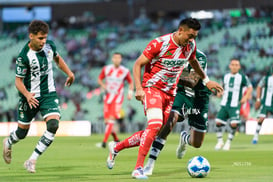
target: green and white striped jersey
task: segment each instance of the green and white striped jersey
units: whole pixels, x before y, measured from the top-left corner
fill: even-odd
[[[241,73],[231,74],[233,73],[228,73],[224,75],[223,81],[224,91],[221,102],[221,106],[238,107],[240,106],[240,101],[242,97],[243,93],[242,92],[244,87],[252,87],[252,85],[247,76]]]
[[[46,94],[56,91],[53,75],[53,67],[52,62],[54,61],[53,58],[58,55],[55,44],[51,41],[47,41],[43,48],[39,51],[35,51],[29,48],[28,43],[24,46],[16,60],[16,77],[24,78],[23,82],[27,90],[32,93],[35,93],[35,98],[40,97]],[[24,96],[19,92],[20,97],[24,98]]]
[[[199,81],[195,87],[193,88],[187,87],[180,84],[178,84],[178,91],[184,92],[186,96],[192,97],[197,94],[202,92],[204,94],[206,93],[210,94],[210,92],[207,87],[203,85],[202,80],[199,80]],[[207,72],[207,58],[205,54],[201,51],[198,49],[196,49],[196,58],[198,61],[201,67],[204,71],[206,74]],[[189,76],[190,72],[194,72],[194,69],[188,63],[188,66],[184,68],[183,73],[182,71],[182,76]]]
[[[262,104],[266,105],[264,106],[272,107],[273,105],[273,75],[267,75],[269,76],[264,76],[260,81],[258,84],[258,86],[259,86],[263,89],[262,92],[262,97],[261,95],[262,100]]]

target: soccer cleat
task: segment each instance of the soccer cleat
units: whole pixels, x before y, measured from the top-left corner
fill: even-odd
[[[136,179],[147,179],[149,178],[145,175],[142,167],[139,167],[132,172],[132,177]]]
[[[100,143],[102,142],[98,143],[96,143],[96,147],[101,148],[106,148],[106,143],[104,142]]]
[[[114,151],[115,145],[116,147],[116,142],[112,141],[111,143],[110,141],[108,145],[109,149],[109,155],[107,159],[107,165],[108,169],[112,169],[114,167],[115,161],[115,157],[116,157],[118,153]]]
[[[215,146],[215,150],[220,150],[224,145],[223,141],[218,141],[216,145]]]
[[[12,149],[7,146],[6,143],[8,140],[8,138],[5,138],[3,141],[3,157],[4,161],[8,164],[12,163],[11,162],[12,156],[11,158]]]
[[[144,175],[149,176],[151,176],[153,172],[154,167],[154,163],[152,164],[146,164],[144,168]]]
[[[223,150],[227,151],[230,150],[230,145],[231,145],[229,141],[227,141],[224,146],[223,149]]]
[[[184,141],[183,136],[188,134],[187,133],[186,131],[182,131],[180,135],[180,138],[178,146],[176,150],[176,155],[178,159],[184,158],[182,157],[185,155],[186,151],[186,143]]]
[[[27,160],[24,162],[24,166],[27,171],[31,173],[35,173],[36,172],[35,168],[36,164],[36,160]]]
[[[252,144],[257,144],[258,142],[258,140],[253,139],[252,142]]]

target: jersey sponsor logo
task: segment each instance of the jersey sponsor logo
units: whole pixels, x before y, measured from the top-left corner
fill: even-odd
[[[190,115],[188,114],[197,115],[201,113],[199,109],[195,108],[187,108],[185,105],[184,103],[181,109],[183,116]]]
[[[163,65],[167,67],[173,67],[182,66],[186,64],[187,62],[187,60],[185,59],[162,59],[161,65]]]
[[[19,66],[24,66],[24,64],[22,62],[22,57],[18,57],[16,60],[16,65]]]

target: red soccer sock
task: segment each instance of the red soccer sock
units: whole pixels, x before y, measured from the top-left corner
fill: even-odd
[[[114,141],[118,142],[119,140],[118,136],[117,138],[117,133],[113,131],[112,133],[111,133],[114,139]]]
[[[142,167],[144,166],[144,162],[145,158],[148,153],[151,146],[155,138],[155,137],[160,129],[162,125],[162,120],[160,121],[156,121],[152,120],[154,121],[148,121],[148,123],[150,123],[143,133],[140,141],[140,145],[138,153],[138,156],[135,168],[136,170],[138,167]]]
[[[112,132],[113,127],[114,123],[107,123],[105,130],[105,132],[103,142],[106,143],[109,137],[109,136]]]
[[[115,145],[117,146],[113,149],[117,152],[118,152],[126,148],[130,148],[132,147],[139,146],[141,137],[144,131],[145,130],[140,130],[142,131],[139,131],[135,133],[131,136],[120,142]]]

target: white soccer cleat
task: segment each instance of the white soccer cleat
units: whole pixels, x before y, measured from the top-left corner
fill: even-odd
[[[136,169],[132,172],[132,177],[136,179],[147,179],[149,178],[145,175],[142,167],[140,167]]]
[[[151,176],[153,172],[154,167],[154,163],[152,164],[146,164],[144,168],[144,175],[149,176]]]
[[[183,139],[183,136],[187,134],[187,133],[186,131],[182,131],[180,135],[180,138],[178,146],[176,150],[176,155],[178,159],[184,158],[182,157],[185,155],[186,151],[186,144]]]
[[[31,173],[35,173],[36,172],[35,168],[36,164],[36,160],[26,160],[24,164],[25,169],[29,172]]]
[[[108,169],[112,169],[114,167],[115,161],[115,157],[116,157],[118,153],[114,151],[115,145],[116,147],[116,142],[112,141],[111,143],[110,141],[108,145],[109,149],[109,155],[107,159],[107,165]]]
[[[216,145],[215,146],[215,150],[220,150],[224,145],[223,141],[218,141]]]
[[[230,150],[230,145],[231,145],[229,141],[227,141],[224,146],[223,149],[223,150],[227,151]]]
[[[5,138],[3,141],[3,157],[4,161],[8,164],[12,163],[11,162],[12,156],[11,158],[12,149],[7,146],[6,144],[8,140],[8,138]]]

